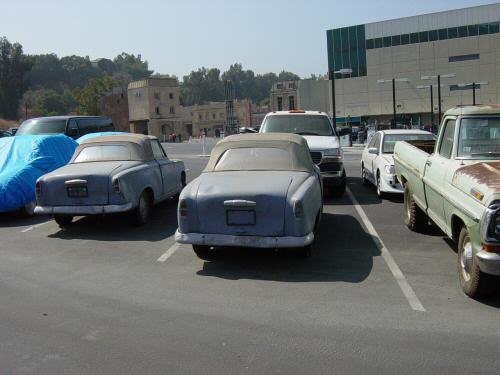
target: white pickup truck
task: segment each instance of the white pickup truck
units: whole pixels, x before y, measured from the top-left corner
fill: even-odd
[[[492,293],[500,275],[500,106],[470,106],[454,108],[446,112],[443,119],[437,141],[413,141],[396,143],[394,154],[396,177],[404,187],[404,221],[411,230],[418,231],[424,230],[428,224],[429,218],[454,241],[458,244],[458,271],[461,287],[468,296],[475,298]]]

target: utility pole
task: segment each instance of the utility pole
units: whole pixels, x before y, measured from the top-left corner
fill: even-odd
[[[431,113],[430,111],[431,117],[431,130],[434,134],[434,109],[433,92],[433,85],[430,85],[430,93],[431,109]]]
[[[393,129],[397,128],[396,127],[396,116],[397,118],[396,109],[396,101],[395,82],[395,78],[393,78],[392,81],[392,89],[393,107],[393,123],[391,127]]]
[[[442,113],[441,93],[441,75],[438,75],[437,77],[438,91],[438,124],[440,124],[441,123]]]
[[[472,83],[473,97],[473,104],[475,107],[476,103],[476,83],[474,82]]]
[[[336,107],[335,88],[335,74],[333,70],[329,72],[329,77],[331,84],[331,89],[332,113],[332,122],[335,133],[336,131]]]

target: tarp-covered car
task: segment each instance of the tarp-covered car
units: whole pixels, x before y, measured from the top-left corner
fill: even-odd
[[[36,182],[37,202],[35,214],[53,214],[56,221],[62,228],[70,224],[75,216],[107,214],[133,211],[137,224],[143,224],[148,220],[152,206],[180,193],[185,184],[186,178],[183,162],[169,159],[157,138],[139,134],[122,134],[116,135],[96,137],[83,141],[76,150],[69,164],[64,167],[43,176]]]
[[[192,244],[195,252],[202,259],[210,257],[215,246],[230,246],[272,248],[301,248],[304,255],[310,255],[314,238],[313,232],[319,224],[322,212],[322,183],[319,169],[312,161],[307,143],[303,137],[294,134],[269,133],[237,135],[228,137],[218,143],[213,150],[207,166],[201,175],[187,186],[181,194],[178,207],[178,228],[175,238],[178,243]]]
[[[27,214],[32,214],[35,200],[35,183],[39,177],[68,163],[78,144],[72,139],[64,135],[28,135],[11,137],[0,139],[0,212],[7,212],[25,208]]]

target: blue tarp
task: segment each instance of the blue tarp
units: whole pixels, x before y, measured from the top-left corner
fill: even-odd
[[[64,135],[24,135],[0,139],[0,212],[14,211],[23,207],[27,204],[35,201],[35,188],[36,180],[41,176],[67,164],[71,158],[78,144],[72,139]]]
[[[75,141],[79,144],[80,144],[84,141],[88,139],[89,139],[100,136],[107,136],[119,134],[127,134],[124,132],[98,132],[96,133],[90,133],[83,136],[82,136]]]

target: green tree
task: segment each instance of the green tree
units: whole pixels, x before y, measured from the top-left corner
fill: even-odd
[[[203,68],[193,71],[189,75],[184,76],[181,88],[182,98],[184,105],[202,104],[211,101],[220,101],[224,100],[224,89],[223,84],[220,78],[220,70],[215,68],[207,69],[203,67]]]
[[[28,75],[30,89],[50,89],[58,91],[61,91],[67,75],[57,55],[52,53],[52,54],[31,55],[29,58],[32,64],[32,68]]]
[[[122,52],[121,54],[115,57],[113,61],[116,65],[118,71],[123,72],[129,74],[132,79],[139,79],[149,77],[154,72],[151,70],[149,70],[147,61],[142,61],[141,55],[127,54],[129,53]]]
[[[103,76],[102,71],[93,67],[88,57],[84,57],[74,55],[68,56],[60,58],[60,64],[64,72],[63,80],[66,87],[67,88],[73,89],[77,87],[83,87],[91,78],[99,78]]]
[[[78,103],[77,109],[79,114],[84,115],[97,115],[101,114],[100,105],[101,98],[107,93],[111,91],[116,84],[116,81],[112,77],[108,75],[98,79],[91,79],[86,86],[81,89],[75,91],[75,97]]]
[[[67,90],[62,94],[52,89],[40,89],[36,90],[29,90],[25,92],[21,101],[21,107],[20,112],[22,113],[22,117],[34,117],[56,115],[65,115],[75,110],[76,105],[76,101],[71,92]]]
[[[0,40],[0,117],[11,119],[16,119],[18,114],[19,103],[22,96],[27,87],[27,74],[31,68],[30,62],[24,54],[21,45],[17,43],[11,44],[4,36]]]

